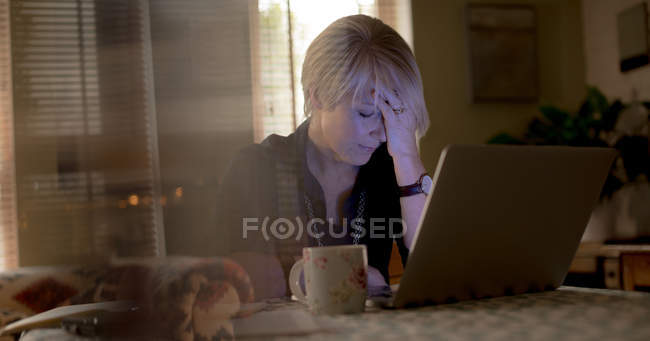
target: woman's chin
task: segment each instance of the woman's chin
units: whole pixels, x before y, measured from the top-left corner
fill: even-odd
[[[337,161],[342,162],[350,165],[357,166],[362,166],[368,163],[373,153],[369,153],[364,151],[360,152],[356,150],[349,150],[345,153],[338,153]]]
[[[349,158],[351,159],[348,161],[349,164],[357,166],[362,166],[369,162],[370,158],[372,154],[368,154],[370,155],[358,155],[353,158]]]

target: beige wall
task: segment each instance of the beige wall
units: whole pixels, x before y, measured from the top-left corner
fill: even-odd
[[[414,47],[416,57],[423,77],[425,98],[431,119],[431,127],[421,143],[423,161],[427,169],[434,171],[440,151],[449,143],[483,143],[500,130],[519,135],[523,133],[530,119],[536,115],[539,103],[506,103],[472,104],[470,99],[464,12],[468,1],[460,0],[412,0]],[[536,7],[538,22],[538,55],[539,65],[540,103],[550,103],[573,110],[577,109],[585,93],[582,39],[581,7],[579,0],[542,0],[498,1],[492,0],[479,2],[521,4],[531,4]]]
[[[585,36],[584,42],[586,59],[586,80],[588,84],[597,86],[610,98],[619,98],[628,102],[631,98],[633,89],[637,89],[640,99],[650,100],[650,66],[646,66],[624,73],[620,72],[619,65],[617,22],[617,14],[626,9],[643,2],[639,0],[583,0],[582,12]]]

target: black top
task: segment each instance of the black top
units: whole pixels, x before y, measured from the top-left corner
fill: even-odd
[[[246,147],[237,154],[221,183],[218,201],[218,219],[222,228],[226,228],[229,240],[230,252],[249,251],[272,253],[279,258],[287,277],[294,260],[300,259],[302,247],[318,245],[316,240],[303,230],[309,216],[306,206],[305,195],[311,201],[314,217],[324,219],[326,210],[323,189],[307,167],[305,149],[308,136],[307,132],[310,119],[307,119],[296,131],[287,137],[271,135],[260,144],[254,144]],[[367,245],[369,265],[377,268],[388,282],[388,268],[394,239],[396,242],[405,265],[408,251],[401,236],[402,225],[394,220],[401,218],[401,208],[392,157],[388,153],[386,143],[382,143],[373,154],[368,162],[360,168],[351,193],[344,203],[343,217],[348,219],[347,233],[343,237],[333,238],[327,232],[321,240],[324,245],[349,244],[353,243],[351,220],[358,217],[359,200],[361,193],[366,192],[363,218],[365,232],[358,242]],[[333,232],[337,234],[343,231],[343,225],[334,225]],[[319,231],[326,232],[330,228],[326,225],[318,225]],[[371,232],[371,219],[377,227]],[[248,227],[244,228],[244,218],[248,218],[246,223]],[[296,219],[302,219],[302,228]],[[392,231],[388,228],[391,217]],[[284,224],[277,218],[284,218]]]

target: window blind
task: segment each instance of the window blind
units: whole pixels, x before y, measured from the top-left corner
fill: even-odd
[[[9,16],[9,0],[0,0],[0,270],[16,267],[18,263],[17,254],[17,236],[15,192],[14,154],[13,115],[11,89],[11,54]]]
[[[291,85],[293,75],[291,72],[289,42],[288,4],[286,0],[259,0],[258,28],[259,46],[256,52],[259,53],[258,60],[259,79],[261,88],[258,94],[261,98],[261,105],[259,109],[263,111],[255,116],[257,122],[256,126],[255,139],[258,143],[271,133],[287,135],[295,129],[292,104],[294,100],[294,96]]]
[[[123,0],[15,0],[10,2],[15,148],[20,265],[68,263],[111,256],[150,256],[164,254],[157,160],[157,149],[147,2]]]

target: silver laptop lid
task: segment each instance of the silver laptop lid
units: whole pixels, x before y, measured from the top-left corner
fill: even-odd
[[[566,274],[616,153],[614,149],[543,146],[449,145],[443,151],[433,178],[434,184],[423,211],[423,215],[407,265],[394,301],[395,307],[450,302],[474,298],[492,297],[557,288],[561,284]]]

